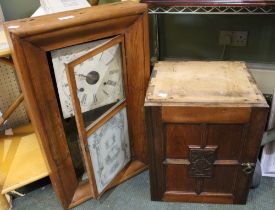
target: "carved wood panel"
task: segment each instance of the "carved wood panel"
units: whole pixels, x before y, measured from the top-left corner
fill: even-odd
[[[245,141],[245,134],[247,131],[247,124],[222,124],[202,123],[200,124],[167,124],[166,129],[166,155],[164,163],[166,166],[166,191],[183,191],[187,193],[203,196],[203,193],[211,193],[215,192],[224,193],[231,199],[233,195],[233,190],[232,186],[235,186],[236,181],[236,174],[240,165],[239,161],[239,157],[242,151],[243,145]],[[229,176],[225,185],[224,181],[225,174]],[[191,188],[190,183],[193,183]]]
[[[215,155],[217,147],[217,146],[208,147],[204,148],[201,148],[197,146],[189,146],[189,158],[190,164],[188,168],[188,174],[191,178],[192,177],[211,178],[213,174],[213,165],[216,158]]]

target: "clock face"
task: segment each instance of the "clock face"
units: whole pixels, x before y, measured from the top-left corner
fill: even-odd
[[[87,114],[87,112],[106,105],[113,104],[122,100],[125,98],[123,88],[123,71],[121,47],[120,43],[108,48],[108,49],[88,58],[74,67],[74,75],[77,89],[76,90],[80,104],[82,113]],[[62,111],[64,119],[74,115],[69,86],[64,65],[76,60],[107,41],[105,40],[98,41],[86,44],[62,49],[52,52],[52,58],[54,69]]]
[[[130,160],[130,148],[128,130],[127,121],[127,117],[126,108],[121,110],[89,137],[88,138],[88,144],[92,161],[97,187],[99,194],[105,188],[118,173],[122,169],[123,169]]]
[[[75,67],[75,76],[77,87],[78,96],[81,106],[82,112],[86,112],[93,109],[109,104],[117,102],[124,98],[123,88],[122,71],[121,53],[120,45],[115,45],[109,49],[91,58],[76,66]]]

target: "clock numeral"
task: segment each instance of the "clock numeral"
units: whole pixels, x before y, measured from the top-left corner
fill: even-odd
[[[102,52],[100,56],[99,62],[100,60],[101,62],[101,60],[103,56],[104,52]]]
[[[103,93],[108,96],[110,95],[104,90],[103,89]]]
[[[86,103],[87,98],[87,94],[84,94],[81,99],[81,104],[85,105]]]
[[[111,60],[106,63],[107,66],[113,62],[114,58],[111,59]]]
[[[110,70],[109,73],[109,75],[115,74],[119,72],[119,69],[113,69],[115,70]]]
[[[111,80],[108,80],[106,83],[107,85],[116,86],[116,82]]]
[[[94,103],[98,102],[97,101],[97,97],[96,94],[93,95]]]

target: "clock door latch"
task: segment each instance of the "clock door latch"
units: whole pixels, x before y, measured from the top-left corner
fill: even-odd
[[[248,162],[246,163],[241,163],[242,168],[243,167],[242,171],[246,174],[250,174],[254,172],[256,165],[257,164]]]

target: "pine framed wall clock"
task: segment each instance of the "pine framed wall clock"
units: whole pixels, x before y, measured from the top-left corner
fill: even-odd
[[[47,156],[48,163],[51,170],[50,177],[55,191],[64,209],[71,208],[90,198],[98,198],[107,190],[134,176],[147,168],[148,161],[143,108],[145,94],[149,79],[150,71],[148,36],[148,18],[146,5],[127,2],[106,5],[60,13],[34,18],[13,21],[5,23],[5,29],[12,47],[12,54],[30,118]]]

